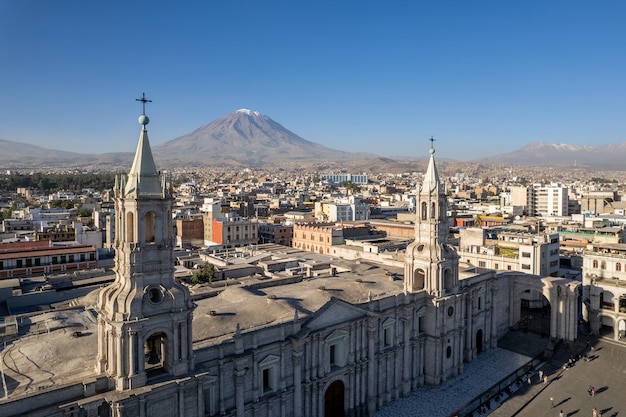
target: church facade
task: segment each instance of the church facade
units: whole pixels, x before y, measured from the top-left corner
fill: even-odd
[[[96,306],[97,328],[93,378],[38,394],[37,402],[19,401],[0,403],[0,414],[11,415],[20,408],[42,416],[153,416],[312,417],[374,416],[378,409],[425,384],[436,386],[462,373],[464,364],[497,345],[497,340],[521,319],[526,292],[538,292],[550,307],[550,339],[571,341],[576,337],[578,284],[567,279],[497,272],[461,264],[455,250],[448,242],[447,203],[431,147],[429,164],[418,193],[414,242],[407,247],[403,269],[367,262],[343,261],[320,255],[306,262],[311,266],[303,276],[243,280],[210,295],[193,297],[187,287],[174,280],[172,211],[173,198],[170,183],[156,170],[147,135],[148,117],[140,116],[142,128],[133,165],[128,176],[117,181],[115,189],[116,281],[99,292]]]

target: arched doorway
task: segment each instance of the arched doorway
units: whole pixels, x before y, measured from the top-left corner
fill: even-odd
[[[526,332],[538,334],[542,337],[550,337],[551,308],[550,303],[539,291],[531,290],[525,290],[521,296],[520,319],[518,323],[518,328]]]
[[[146,341],[144,345],[144,356],[145,370],[150,375],[157,374],[163,371],[164,369],[167,341],[165,333],[159,332],[151,335]]]
[[[342,381],[338,380],[330,384],[325,393],[324,398],[324,417],[344,417],[344,385]]]
[[[476,342],[475,340],[476,346],[476,350],[477,354],[481,353],[483,350],[483,333],[482,329],[479,329],[476,333]]]

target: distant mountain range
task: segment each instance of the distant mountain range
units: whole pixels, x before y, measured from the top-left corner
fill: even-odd
[[[178,167],[248,167],[313,165],[322,168],[326,166],[341,167],[362,172],[382,171],[391,168],[411,170],[416,167],[410,161],[418,158],[397,157],[387,158],[364,152],[347,152],[329,148],[304,139],[265,115],[246,109],[241,109],[224,116],[188,134],[151,147],[158,165],[165,168]],[[607,169],[626,169],[626,143],[596,146],[575,146],[563,144],[551,144],[535,142],[513,152],[483,158],[473,162],[539,166],[576,166]],[[33,145],[0,139],[0,164],[7,168],[33,168],[45,166],[52,167],[74,167],[97,166],[103,170],[124,169],[132,162],[133,153],[85,154],[55,150]]]
[[[593,146],[587,145],[576,146],[565,144],[552,144],[536,142],[529,144],[522,148],[515,151],[481,159],[480,162],[493,162],[517,165],[540,166],[561,166],[565,167],[584,166],[595,168],[601,168],[609,170],[626,169],[626,142],[615,144]]]

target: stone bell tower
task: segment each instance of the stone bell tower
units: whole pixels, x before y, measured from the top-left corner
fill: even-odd
[[[447,243],[449,230],[447,211],[447,201],[444,189],[440,181],[434,158],[434,150],[431,137],[430,160],[416,200],[415,240],[407,247],[405,255],[405,278],[404,285],[406,293],[414,293],[416,298],[425,301],[425,309],[421,312],[420,329],[425,335],[424,381],[428,384],[438,385],[448,378],[461,374],[463,367],[463,351],[465,314],[463,306],[464,296],[459,287],[459,259],[455,250]]]
[[[437,297],[456,291],[458,287],[458,256],[456,252],[447,242],[449,231],[447,212],[447,201],[444,189],[440,182],[434,158],[435,151],[431,144],[429,163],[416,199],[415,239],[406,249],[405,260],[405,292],[417,292],[425,290],[428,294]],[[435,140],[431,138],[431,143]]]
[[[147,125],[149,120],[145,113],[145,104],[151,101],[146,99],[145,94],[138,100],[143,103],[143,113],[138,120],[142,127],[132,167],[127,177],[116,178],[114,194],[115,200],[115,282],[100,291],[97,305],[98,319],[98,352],[96,370],[110,377],[115,389],[122,390],[143,386],[150,376],[165,373],[174,376],[185,374],[193,369],[192,332],[192,312],[193,306],[188,289],[175,281],[173,256],[172,187],[156,169],[148,139]]]

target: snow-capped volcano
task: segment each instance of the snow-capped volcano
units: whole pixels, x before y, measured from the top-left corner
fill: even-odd
[[[164,160],[177,160],[181,162],[203,162],[207,164],[238,163],[243,165],[256,166],[284,161],[305,161],[353,159],[364,155],[335,150],[306,140],[287,129],[266,115],[244,108],[230,113],[188,134],[153,147],[155,156]]]

